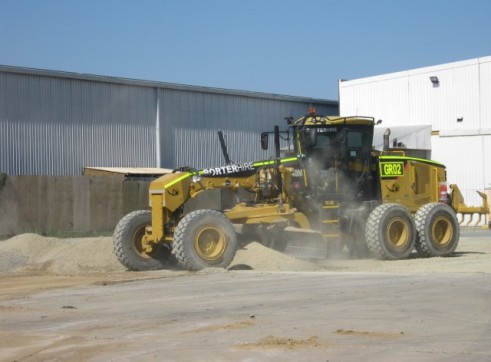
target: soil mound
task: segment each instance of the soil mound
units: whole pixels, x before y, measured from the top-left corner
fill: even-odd
[[[42,236],[35,234],[22,234],[0,242],[0,272],[20,271],[25,272],[44,272],[51,274],[73,275],[94,272],[104,272],[123,271],[124,269],[112,252],[112,241],[110,237],[76,238],[62,239]]]
[[[51,237],[46,237],[35,234],[21,234],[4,241],[0,241],[0,272],[30,272],[60,275],[79,275],[89,273],[121,272],[125,270],[113,253],[112,237],[71,238],[63,239]],[[318,265],[291,257],[268,248],[259,243],[253,242],[238,251],[236,256],[229,269],[234,270],[279,271],[311,271],[321,269]]]
[[[313,262],[296,258],[268,248],[257,242],[252,242],[239,249],[228,270],[249,270],[269,272],[311,272],[311,271],[417,273],[451,273],[468,272],[491,273],[491,240],[487,231],[482,231],[470,237],[462,237],[455,255],[445,258],[419,258],[415,255],[408,259],[391,261],[371,259],[361,259],[351,260],[347,257],[335,259],[317,260]],[[67,238],[63,239],[32,234],[22,234],[0,242],[0,273],[15,272],[40,275],[81,276],[88,274],[100,274],[124,272],[125,268],[119,262],[113,252],[112,237]],[[209,268],[202,272],[227,272],[222,269]],[[141,277],[144,273],[122,274]]]
[[[269,248],[257,242],[253,242],[238,250],[236,256],[228,269],[249,269],[259,271],[315,271],[323,268],[315,263],[295,258]]]

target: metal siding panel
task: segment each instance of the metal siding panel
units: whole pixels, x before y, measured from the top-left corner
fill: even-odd
[[[451,69],[453,85],[451,90],[452,94],[449,98],[451,104],[444,104],[442,108],[452,109],[454,113],[449,116],[445,123],[441,125],[441,129],[445,129],[468,130],[477,131],[480,126],[479,97],[480,90],[479,83],[479,64],[475,64],[467,66]],[[457,118],[463,118],[463,122],[457,122]]]
[[[234,95],[243,97],[247,97],[279,100],[289,102],[296,102],[320,104],[337,109],[338,105],[337,101],[314,98],[293,96],[248,91],[196,86],[162,82],[141,80],[106,76],[57,71],[52,71],[40,69],[25,68],[0,65],[0,73],[18,74],[25,75],[31,75],[45,77],[58,78],[91,82],[132,86],[143,88],[178,90],[206,93],[219,94]]]
[[[349,82],[340,82],[340,116],[368,116],[383,120],[383,126],[391,126],[399,124],[409,125],[408,83],[407,78],[393,78],[391,79],[376,81],[368,81],[364,83],[353,85]]]
[[[476,64],[471,64],[464,67],[444,69],[445,70],[422,73],[410,76],[409,80],[410,84],[410,94],[411,124],[432,124],[434,130],[446,131],[477,130],[479,121],[478,104],[479,100],[478,69]],[[439,86],[433,86],[429,78],[431,76],[437,76],[439,80]],[[464,122],[457,122],[457,118],[463,118]]]
[[[259,136],[262,131],[272,131],[275,124],[280,125],[282,129],[286,129],[286,122],[283,118],[291,115],[297,117],[305,114],[309,105],[302,102],[293,102],[274,99],[256,98],[230,94],[224,94],[168,89],[160,89],[159,94],[162,105],[160,114],[161,134],[161,167],[172,168],[183,166],[190,166],[196,168],[204,168],[223,164],[224,161],[217,134],[220,129],[224,132],[231,159],[237,163],[270,157],[270,153],[261,150],[259,144]],[[324,106],[317,107],[322,112],[337,113],[336,107]]]
[[[487,136],[482,136],[483,150],[483,158],[484,162],[483,163],[484,183],[484,187],[491,189],[491,135],[485,135]],[[491,200],[487,201],[491,204]]]
[[[2,154],[0,172],[11,174],[80,174],[84,166],[155,166],[155,96],[151,88],[50,77],[35,75],[23,75],[8,73],[0,73],[2,81],[0,85],[0,119],[1,141],[0,150]],[[129,128],[130,132],[120,132]]]
[[[322,100],[319,105],[313,100],[305,98],[271,95],[248,92],[208,89],[175,85],[165,89],[160,83],[147,84],[143,82],[42,71],[27,70],[23,73],[0,68],[0,171],[12,174],[81,174],[83,166],[157,166],[156,147],[156,103],[160,100],[160,135],[160,164],[172,167],[182,164],[203,167],[223,162],[216,131],[222,129],[227,136],[231,154],[234,160],[249,160],[263,157],[258,145],[259,133],[264,130],[271,130],[275,123],[286,127],[283,117],[291,115],[297,117],[305,113],[310,102],[314,101],[320,114],[338,114],[336,103]]]
[[[419,75],[408,77],[408,84],[409,92],[408,96],[409,108],[411,111],[411,118],[409,122],[412,124],[429,124],[435,124],[437,115],[436,108],[431,106],[440,102],[443,92],[446,88],[443,91],[439,88],[434,88],[431,82],[426,74],[422,75]],[[441,80],[442,76],[441,74],[432,73],[440,78]]]
[[[432,158],[446,165],[447,169],[447,179],[450,184],[457,184],[461,190],[464,197],[468,205],[481,205],[481,198],[477,195],[476,190],[483,190],[486,185],[486,177],[485,172],[490,172],[483,168],[486,156],[486,149],[490,146],[485,146],[486,142],[490,142],[491,136],[469,136],[467,137],[438,137],[432,139],[433,147]]]
[[[486,128],[483,124],[483,119],[488,119],[491,129],[491,103],[486,100],[491,98],[491,57],[453,63],[440,66],[425,68],[344,82],[339,82],[340,104],[340,113],[345,116],[355,114],[372,116],[383,119],[385,125],[413,125],[432,124],[434,130],[451,131],[455,132],[466,131],[476,131],[481,128]],[[434,87],[428,78],[437,75],[441,83],[438,87]],[[457,118],[463,118],[463,122],[457,122]]]
[[[480,128],[489,132],[491,132],[491,66],[491,58],[487,58],[487,61],[480,64],[479,71],[479,82],[480,92],[479,99],[480,121]]]

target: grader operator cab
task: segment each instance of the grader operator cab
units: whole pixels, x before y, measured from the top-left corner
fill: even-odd
[[[275,157],[268,160],[235,164],[229,162],[222,134],[220,138],[227,165],[200,170],[185,168],[161,177],[149,185],[150,210],[135,211],[122,218],[115,229],[113,237],[115,255],[123,265],[130,270],[150,270],[166,267],[168,257],[175,258],[179,265],[189,270],[198,270],[208,267],[227,267],[232,261],[239,246],[236,230],[255,233],[258,239],[268,246],[305,257],[325,257],[347,247],[351,254],[360,256],[370,254],[381,259],[405,259],[415,250],[422,256],[447,256],[453,253],[459,241],[459,226],[455,211],[464,205],[462,197],[454,201],[448,193],[445,166],[430,160],[413,157],[405,149],[389,149],[388,133],[384,136],[384,151],[373,150],[374,119],[365,117],[328,117],[317,115],[313,110],[296,121],[290,119],[288,132],[280,132],[278,127],[271,133],[265,132],[260,136],[263,149],[269,148],[269,135],[274,135]],[[231,190],[238,199],[232,207],[222,210],[201,209],[185,213],[184,204],[204,191],[218,188]],[[280,158],[280,138],[288,140],[289,150]],[[252,197],[240,200],[239,190],[247,190]],[[482,213],[487,212],[487,202],[483,197]],[[452,193],[458,192],[457,186],[452,184]]]

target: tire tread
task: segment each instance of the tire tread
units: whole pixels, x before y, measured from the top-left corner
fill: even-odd
[[[190,225],[206,215],[212,215],[217,218],[231,224],[228,218],[218,211],[207,209],[200,209],[189,213],[182,218],[175,230],[173,244],[172,252],[179,265],[184,268],[191,271],[199,271],[204,267],[194,259],[193,255],[189,255],[186,251],[187,237],[187,231]],[[219,267],[227,267],[235,256],[236,248],[236,238],[233,243],[230,239],[230,247],[234,249],[228,259],[216,266]]]
[[[113,252],[121,264],[130,271],[136,271],[155,270],[162,269],[165,265],[164,260],[149,258],[143,262],[142,260],[138,260],[139,256],[135,255],[130,255],[131,252],[127,252],[132,241],[128,233],[131,232],[132,223],[135,219],[142,218],[151,218],[151,211],[147,210],[137,210],[125,215],[118,223],[113,233]]]
[[[416,249],[419,255],[424,257],[439,256],[450,256],[455,250],[459,241],[460,228],[453,209],[446,204],[436,203],[429,203],[422,206],[417,212],[415,218],[417,232]],[[437,250],[432,244],[431,236],[427,229],[428,218],[432,217],[433,212],[437,209],[446,212],[451,220],[454,234],[454,240],[451,244],[448,250]]]
[[[382,204],[373,209],[368,218],[365,231],[365,239],[368,249],[372,255],[379,259],[386,260],[392,260],[405,258],[409,256],[405,254],[411,254],[414,245],[416,230],[413,219],[407,208],[400,204],[392,203],[385,203],[387,204]],[[409,215],[412,229],[411,231],[413,238],[412,246],[406,250],[406,253],[402,255],[391,254],[384,246],[383,227],[384,220],[387,213],[390,212],[390,209],[398,209],[405,212]]]

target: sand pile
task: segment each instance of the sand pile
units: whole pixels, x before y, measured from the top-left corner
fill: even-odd
[[[0,241],[0,272],[18,271],[47,272],[45,273],[70,275],[94,272],[102,272],[123,271],[124,269],[112,252],[112,242],[110,237],[81,238],[61,239],[33,234],[23,234],[4,241]]]
[[[491,273],[491,239],[487,232],[481,232],[481,237],[462,238],[456,253],[450,258],[420,258],[414,257],[404,260],[388,261],[384,260],[368,259],[349,260],[348,256],[344,258],[319,260],[314,263],[289,256],[265,247],[257,242],[253,242],[238,250],[236,257],[230,265],[229,270],[246,270],[282,272],[334,271],[349,272],[389,272],[393,273],[436,272],[470,272]],[[123,272],[126,270],[113,255],[112,237],[71,238],[63,239],[42,236],[34,234],[23,234],[4,241],[0,241],[0,273],[19,272],[47,275],[83,276],[90,273],[94,274]],[[127,273],[121,273],[130,276],[139,276],[143,274]]]
[[[313,271],[322,269],[319,265],[303,260],[297,259],[266,247],[259,243],[253,242],[238,250],[235,259],[231,264],[230,269],[247,269],[247,265],[251,270],[266,271]]]
[[[75,238],[62,239],[51,237],[46,237],[35,234],[23,234],[4,241],[0,241],[0,272],[31,272],[61,275],[78,275],[88,273],[97,273],[116,272],[125,270],[114,255],[111,237]],[[284,271],[307,271],[318,270],[320,267],[312,263],[291,257],[265,247],[258,243],[254,242],[237,251],[237,256],[231,264],[231,270]]]

